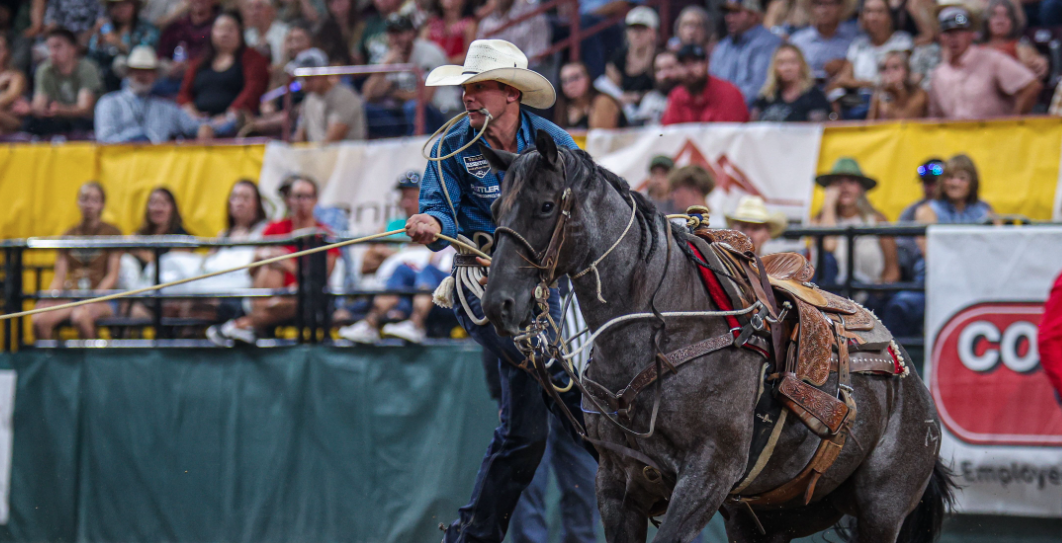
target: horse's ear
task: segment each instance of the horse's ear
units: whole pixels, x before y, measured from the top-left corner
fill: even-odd
[[[489,163],[491,170],[495,173],[503,172],[508,170],[512,163],[518,155],[502,150],[495,150],[480,142],[478,144],[480,151]]]
[[[538,130],[536,134],[536,147],[541,156],[545,159],[552,169],[559,170],[558,149],[554,140],[545,130]]]

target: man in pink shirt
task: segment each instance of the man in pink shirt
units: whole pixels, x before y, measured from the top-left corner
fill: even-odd
[[[1027,114],[1035,104],[1042,86],[1033,73],[1014,58],[993,49],[972,44],[978,27],[968,9],[960,5],[950,4],[940,8],[938,19],[942,33],[940,38],[946,61],[932,71],[929,116],[953,119],[979,119],[1002,116]]]
[[[747,122],[750,116],[743,95],[737,87],[727,81],[710,76],[708,72],[707,56],[703,47],[695,44],[687,44],[682,47],[676,55],[685,73],[683,84],[673,89],[668,96],[667,106],[661,121],[663,125],[698,122]]]

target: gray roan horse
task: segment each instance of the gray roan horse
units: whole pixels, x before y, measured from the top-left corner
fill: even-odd
[[[668,503],[655,542],[690,542],[719,510],[723,514],[730,541],[790,541],[837,525],[846,514],[843,533],[858,542],[931,541],[937,537],[953,487],[948,471],[938,460],[940,428],[936,409],[924,384],[913,372],[907,379],[858,373],[850,377],[859,410],[846,447],[819,481],[809,505],[802,499],[779,506],[751,508],[727,498],[746,468],[754,426],[753,416],[763,358],[749,350],[730,347],[699,357],[656,382],[659,412],[652,437],[631,437],[599,413],[586,415],[586,431],[601,453],[595,488],[608,542],[645,542],[650,512]],[[517,335],[531,320],[535,306],[533,293],[542,281],[540,260],[557,230],[564,190],[572,200],[556,259],[555,275],[580,276],[572,281],[586,321],[593,331],[615,317],[635,313],[716,310],[684,245],[688,233],[677,227],[670,237],[666,218],[619,177],[595,164],[586,152],[560,149],[540,132],[535,148],[518,155],[481,147],[495,171],[505,171],[502,194],[492,208],[498,225],[510,235],[498,234],[483,306],[492,324],[503,334]],[[587,378],[617,392],[654,361],[659,345],[670,351],[729,331],[723,318],[694,318],[630,321],[611,328],[596,339]],[[764,493],[793,479],[813,455],[820,440],[802,424],[786,424],[765,470],[743,494]],[[628,421],[634,429],[644,433],[649,428],[654,392],[647,390]],[[596,266],[598,272],[580,274],[619,240],[613,251]],[[617,451],[628,446],[637,448],[646,462]],[[660,469],[655,482],[643,474],[649,464]],[[663,496],[660,479],[671,481]],[[583,410],[593,412],[584,393]],[[617,444],[620,448],[601,447],[598,443]],[[636,219],[624,235],[633,212]]]

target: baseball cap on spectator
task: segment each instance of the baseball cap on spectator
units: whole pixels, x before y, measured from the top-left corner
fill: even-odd
[[[625,26],[631,26],[642,25],[654,29],[659,29],[659,18],[657,14],[652,8],[645,6],[636,6],[627,13],[625,20]]]
[[[385,24],[387,32],[396,32],[411,31],[415,30],[415,26],[410,18],[404,15],[396,13],[389,16],[386,20]]]
[[[700,44],[684,44],[676,53],[676,57],[679,62],[684,62],[687,60],[704,60],[708,58],[705,49]]]
[[[945,162],[939,158],[931,158],[917,168],[917,172],[919,177],[923,183],[935,183],[943,173],[945,166]]]
[[[943,3],[937,6],[937,17],[941,32],[945,32],[953,30],[973,30],[980,27],[977,21],[974,12],[964,4],[951,2],[953,3]]]
[[[669,157],[665,155],[657,155],[652,158],[650,162],[649,169],[651,171],[656,168],[659,167],[665,168],[669,171],[674,168],[674,161]]]
[[[421,174],[415,170],[409,170],[400,175],[395,186],[396,190],[411,188],[419,188],[421,181]]]
[[[725,11],[737,11],[744,10],[762,14],[762,9],[760,0],[726,0],[721,7]]]
[[[319,48],[311,48],[297,54],[295,58],[287,63],[285,67],[285,72],[290,75],[294,75],[295,70],[301,68],[319,68],[329,66],[329,60],[327,54]]]

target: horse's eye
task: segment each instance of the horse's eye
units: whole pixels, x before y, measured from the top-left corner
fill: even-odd
[[[544,202],[541,209],[542,213],[550,213],[554,208],[554,203],[549,201],[545,202]]]

